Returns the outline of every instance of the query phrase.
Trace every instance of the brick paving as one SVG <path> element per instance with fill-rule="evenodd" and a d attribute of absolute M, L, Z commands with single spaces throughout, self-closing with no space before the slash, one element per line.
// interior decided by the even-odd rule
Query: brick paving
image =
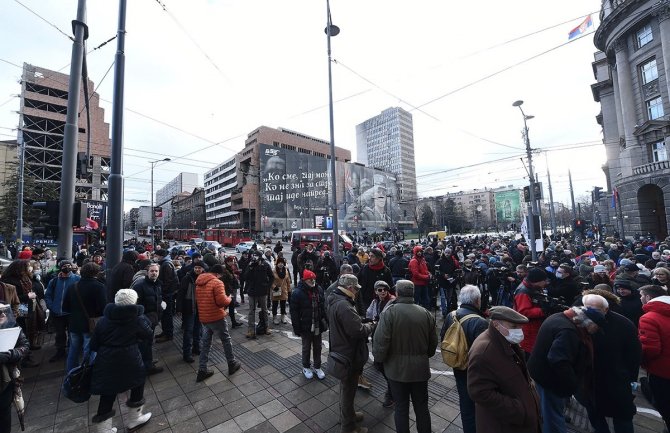
<path fill-rule="evenodd" d="M 242 369 L 229 378 L 220 340 L 213 340 L 210 362 L 216 373 L 201 384 L 195 382 L 197 363 L 187 364 L 181 360 L 181 336 L 179 323 L 176 318 L 174 341 L 156 345 L 156 358 L 165 371 L 147 379 L 145 390 L 146 410 L 154 413 L 151 421 L 139 431 L 144 433 L 163 432 L 186 433 L 284 433 L 339 432 L 339 385 L 333 378 L 306 380 L 301 373 L 301 340 L 291 335 L 291 324 L 272 326 L 273 334 L 251 340 L 245 339 L 246 326 L 231 331 L 235 354 L 242 363 Z M 60 388 L 64 373 L 64 362 L 48 363 L 47 359 L 54 353 L 52 336 L 47 336 L 44 349 L 34 352 L 41 364 L 39 368 L 23 370 L 25 378 L 23 389 L 26 406 L 26 432 L 86 432 L 97 409 L 98 397 L 94 395 L 88 403 L 74 404 L 61 395 Z M 433 372 L 429 385 L 429 402 L 433 433 L 462 433 L 455 382 L 450 370 L 437 354 L 430 361 Z M 381 407 L 386 386 L 383 377 L 368 362 L 364 374 L 373 385 L 370 391 L 358 389 L 354 406 L 365 413 L 363 424 L 373 433 L 394 432 L 393 410 Z M 663 428 L 659 417 L 638 413 L 635 418 L 635 432 L 640 433 L 660 432 Z M 583 408 L 574 402 L 569 412 L 571 419 L 570 432 L 590 432 Z M 128 413 L 124 403 L 128 395 L 119 395 L 113 424 L 123 433 L 123 417 Z M 247 305 L 242 304 L 237 317 L 246 323 Z M 640 394 L 635 400 L 639 407 L 650 407 Z M 15 415 L 12 431 L 20 431 Z M 412 424 L 411 431 L 415 432 L 414 415 L 410 409 Z M 325 362 L 327 355 L 327 343 L 322 356 Z"/>

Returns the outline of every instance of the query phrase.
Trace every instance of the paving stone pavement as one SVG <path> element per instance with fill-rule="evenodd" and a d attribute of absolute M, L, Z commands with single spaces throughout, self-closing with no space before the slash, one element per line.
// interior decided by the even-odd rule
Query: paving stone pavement
<path fill-rule="evenodd" d="M 166 371 L 148 378 L 145 386 L 146 410 L 153 413 L 152 420 L 139 432 L 210 433 L 339 433 L 339 384 L 332 378 L 306 380 L 302 374 L 300 339 L 292 335 L 290 324 L 273 326 L 271 335 L 252 340 L 245 339 L 246 326 L 231 331 L 235 355 L 242 363 L 242 368 L 230 378 L 220 341 L 213 340 L 210 358 L 215 374 L 202 383 L 195 383 L 197 363 L 187 364 L 181 360 L 181 336 L 179 319 L 175 318 L 175 336 L 173 341 L 155 345 L 155 358 Z M 37 368 L 23 370 L 25 380 L 23 391 L 26 404 L 26 432 L 87 432 L 97 408 L 98 396 L 93 396 L 88 403 L 78 404 L 70 402 L 59 392 L 64 373 L 64 362 L 50 363 L 46 360 L 54 353 L 52 336 L 48 334 L 44 348 L 33 353 L 42 364 Z M 432 429 L 434 433 L 453 433 L 462 432 L 457 393 L 451 372 L 437 353 L 430 362 L 433 373 L 428 387 Z M 355 400 L 355 408 L 365 413 L 363 424 L 372 433 L 394 432 L 393 410 L 382 407 L 385 388 L 384 377 L 368 362 L 364 374 L 372 384 L 372 390 L 358 390 Z M 635 418 L 635 432 L 640 433 L 662 432 L 661 420 L 652 415 L 638 413 Z M 568 414 L 572 419 L 568 432 L 590 432 L 584 409 L 574 401 Z M 119 395 L 113 424 L 122 432 L 127 410 L 124 403 L 129 395 Z M 247 305 L 242 304 L 236 316 L 246 324 Z M 635 399 L 639 407 L 648 406 L 641 395 Z M 21 431 L 14 414 L 12 431 Z M 411 431 L 415 433 L 414 415 L 410 409 Z M 327 343 L 321 358 L 326 361 Z"/>

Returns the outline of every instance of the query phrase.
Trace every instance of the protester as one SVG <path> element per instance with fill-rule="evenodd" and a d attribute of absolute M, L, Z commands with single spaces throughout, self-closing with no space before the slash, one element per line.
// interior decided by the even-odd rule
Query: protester
<path fill-rule="evenodd" d="M 160 320 L 160 316 L 163 309 L 163 303 L 161 294 L 162 290 L 160 279 L 158 279 L 160 266 L 156 263 L 152 263 L 147 261 L 138 266 L 142 267 L 146 264 L 146 270 L 138 272 L 131 287 L 138 295 L 137 303 L 143 307 L 143 313 L 148 319 L 153 333 Z M 157 374 L 163 371 L 163 367 L 154 365 L 153 362 L 153 336 L 152 338 L 141 341 L 139 346 L 147 373 L 149 375 Z"/>
<path fill-rule="evenodd" d="M 125 427 L 131 431 L 147 423 L 152 416 L 151 412 L 143 413 L 144 403 L 144 388 L 146 372 L 138 344 L 153 338 L 153 332 L 141 305 L 136 305 L 138 293 L 130 289 L 121 289 L 116 294 L 114 303 L 107 304 L 102 318 L 94 330 L 90 343 L 90 349 L 97 353 L 93 368 L 91 380 L 91 394 L 100 396 L 97 412 L 92 420 L 93 424 L 88 432 L 117 432 L 112 426 L 112 418 L 115 414 L 114 406 L 117 395 L 130 390 L 130 396 L 125 403 L 129 410 Z"/>
<path fill-rule="evenodd" d="M 267 298 L 270 292 L 271 285 L 274 281 L 274 276 L 272 270 L 267 262 L 261 258 L 262 254 L 259 252 L 254 252 L 251 256 L 250 262 L 244 274 L 245 286 L 249 299 L 248 328 L 246 337 L 252 339 L 256 339 L 257 329 L 255 325 L 256 315 L 256 307 L 260 308 L 259 315 L 259 326 L 260 334 L 271 335 L 269 324 L 267 309 Z"/>
<path fill-rule="evenodd" d="M 547 285 L 547 275 L 542 269 L 536 268 L 530 269 L 525 277 L 514 293 L 514 309 L 529 320 L 522 326 L 524 337 L 520 345 L 524 351 L 527 359 L 533 349 L 538 331 L 541 325 L 548 315 L 534 299 L 538 294 L 542 294 L 544 289 Z"/>
<path fill-rule="evenodd" d="M 376 295 L 366 312 L 366 318 L 375 322 L 379 322 L 380 315 L 396 302 L 396 296 L 391 293 L 391 289 L 385 281 L 380 280 L 375 283 L 375 289 Z M 384 407 L 392 407 L 395 403 L 392 394 L 390 384 L 384 370 L 384 364 L 376 359 L 375 360 L 374 364 L 383 375 L 387 383 L 387 390 L 385 394 L 385 398 L 383 404 Z M 361 385 L 362 374 L 359 378 L 359 388 Z"/>
<path fill-rule="evenodd" d="M 68 313 L 62 310 L 63 301 L 66 292 L 80 280 L 80 276 L 72 272 L 73 266 L 71 261 L 62 259 L 59 263 L 59 272 L 57 277 L 52 279 L 47 286 L 45 294 L 45 298 L 46 304 L 50 312 L 49 321 L 53 324 L 55 331 L 55 342 L 56 352 L 49 360 L 49 362 L 55 362 L 60 360 L 66 358 L 66 333 L 68 321 Z"/>
<path fill-rule="evenodd" d="M 428 309 L 430 308 L 431 298 L 428 287 L 431 277 L 426 261 L 423 255 L 423 249 L 419 244 L 413 248 L 413 257 L 409 263 L 409 268 L 410 278 L 415 287 L 414 295 L 416 304 Z"/>
<path fill-rule="evenodd" d="M 133 276 L 136 271 L 135 264 L 139 255 L 135 250 L 130 250 L 124 252 L 122 256 L 122 261 L 112 268 L 110 275 L 110 277 L 107 282 L 107 301 L 112 302 L 117 291 L 123 288 L 130 288 Z"/>
<path fill-rule="evenodd" d="M 322 334 L 328 330 L 325 308 L 325 300 L 323 288 L 316 283 L 316 276 L 311 270 L 305 270 L 298 285 L 292 292 L 290 304 L 291 320 L 294 334 L 301 337 L 302 343 L 302 372 L 306 379 L 313 379 L 314 372 L 320 380 L 326 378 L 321 366 Z M 310 361 L 310 352 L 313 352 L 314 363 L 312 368 Z"/>
<path fill-rule="evenodd" d="M 160 267 L 158 279 L 161 283 L 161 294 L 162 300 L 166 305 L 160 319 L 161 327 L 161 332 L 155 339 L 156 343 L 161 343 L 172 340 L 174 328 L 173 320 L 174 304 L 174 298 L 180 287 L 180 282 L 174 265 L 166 249 L 160 249 L 155 252 L 156 259 Z"/>
<path fill-rule="evenodd" d="M 176 296 L 176 312 L 182 316 L 182 328 L 183 332 L 182 345 L 182 359 L 187 363 L 194 363 L 193 355 L 200 355 L 200 343 L 202 331 L 202 326 L 200 322 L 195 300 L 196 299 L 195 290 L 197 277 L 207 270 L 207 265 L 203 262 L 199 262 L 183 277 L 180 283 L 180 289 Z"/>
<path fill-rule="evenodd" d="M 428 381 L 431 376 L 429 360 L 434 354 L 438 343 L 435 328 L 435 317 L 424 308 L 414 304 L 414 284 L 407 280 L 399 280 L 396 284 L 397 300 L 379 318 L 379 323 L 375 332 L 373 342 L 373 354 L 376 362 L 383 362 L 385 375 L 390 383 L 392 397 L 395 402 L 395 425 L 397 433 L 409 433 L 409 403 L 411 398 L 416 420 L 417 433 L 431 433 L 431 420 L 428 404 Z"/>
<path fill-rule="evenodd" d="M 286 268 L 286 261 L 282 256 L 276 260 L 275 269 L 273 272 L 274 278 L 272 286 L 272 307 L 273 323 L 276 325 L 287 323 L 286 316 L 286 307 L 290 291 L 291 293 L 291 277 Z M 279 306 L 281 317 L 278 317 L 277 312 Z"/>

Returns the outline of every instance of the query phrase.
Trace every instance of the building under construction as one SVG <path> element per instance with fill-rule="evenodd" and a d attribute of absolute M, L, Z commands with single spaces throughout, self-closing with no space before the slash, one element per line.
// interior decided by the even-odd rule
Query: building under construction
<path fill-rule="evenodd" d="M 66 121 L 69 79 L 68 75 L 24 63 L 21 81 L 21 95 L 18 133 L 19 153 L 23 144 L 25 169 L 24 176 L 34 179 L 38 188 L 60 191 L 64 132 Z M 107 201 L 110 164 L 111 141 L 109 137 L 109 124 L 104 121 L 104 111 L 99 105 L 99 95 L 93 91 L 94 85 L 92 81 L 87 80 L 88 98 L 85 97 L 84 84 L 81 88 L 78 128 L 78 161 L 75 185 L 75 200 L 98 200 Z M 87 113 L 90 117 L 90 127 L 87 121 Z M 86 99 L 88 99 L 88 114 L 86 110 Z"/>

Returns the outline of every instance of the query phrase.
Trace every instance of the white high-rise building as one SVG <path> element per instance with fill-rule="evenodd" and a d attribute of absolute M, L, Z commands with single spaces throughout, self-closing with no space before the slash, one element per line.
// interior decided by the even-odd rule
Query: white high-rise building
<path fill-rule="evenodd" d="M 357 154 L 357 162 L 379 169 L 396 174 L 398 183 L 399 197 L 392 198 L 399 201 L 401 208 L 416 206 L 416 176 L 414 154 L 413 123 L 411 113 L 399 107 L 393 107 L 383 110 L 381 114 L 367 120 L 356 126 Z"/>

